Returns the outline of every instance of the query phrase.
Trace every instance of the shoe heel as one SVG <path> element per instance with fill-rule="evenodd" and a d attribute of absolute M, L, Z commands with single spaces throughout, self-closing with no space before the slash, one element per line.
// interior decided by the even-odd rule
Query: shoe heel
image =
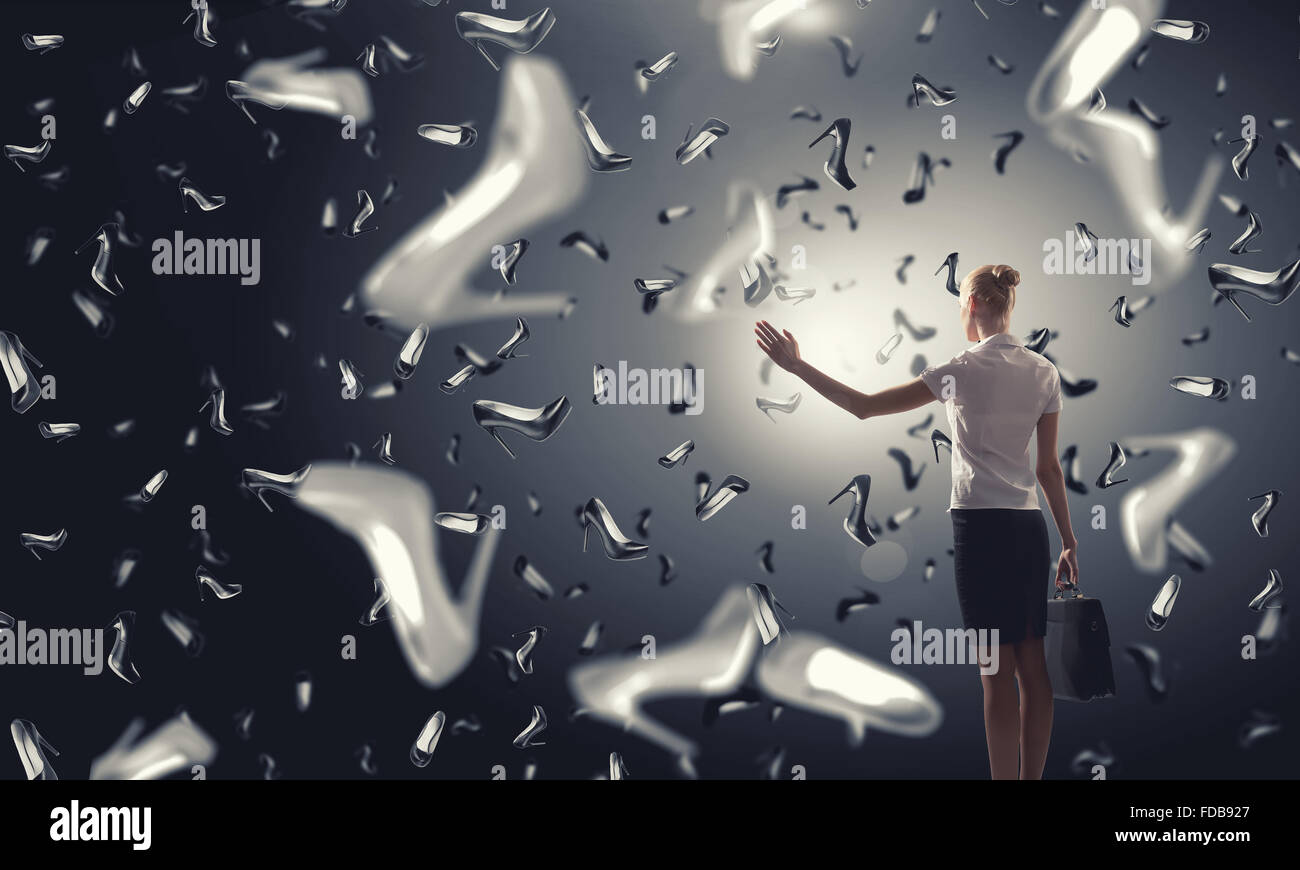
<path fill-rule="evenodd" d="M 588 538 L 588 534 L 590 530 L 590 520 L 584 518 L 584 530 L 582 552 L 587 552 Z"/>
<path fill-rule="evenodd" d="M 259 488 L 252 490 L 257 499 L 258 499 L 269 512 L 273 512 L 273 509 L 266 499 L 265 494 L 263 489 Z"/>
<path fill-rule="evenodd" d="M 828 501 L 828 505 L 833 503 L 841 497 L 852 490 L 852 483 L 851 481 L 849 485 L 848 485 Z"/>
<path fill-rule="evenodd" d="M 53 746 L 49 742 L 38 730 L 35 734 L 36 741 L 41 748 L 51 753 L 56 757 L 60 756 L 60 752 Z"/>
<path fill-rule="evenodd" d="M 1250 316 L 1236 299 L 1236 293 L 1232 291 L 1221 293 L 1247 321 L 1250 322 L 1252 318 Z"/>
<path fill-rule="evenodd" d="M 500 67 L 498 64 L 487 50 L 482 40 L 474 40 L 473 45 L 482 55 L 496 71 L 500 72 Z"/>
<path fill-rule="evenodd" d="M 496 427 L 492 427 L 488 429 L 489 434 L 499 443 L 512 459 L 517 458 L 515 454 L 506 443 L 501 436 Z"/>
<path fill-rule="evenodd" d="M 17 347 L 21 355 L 29 362 L 38 368 L 43 368 L 43 364 L 25 347 L 21 340 L 16 340 Z"/>

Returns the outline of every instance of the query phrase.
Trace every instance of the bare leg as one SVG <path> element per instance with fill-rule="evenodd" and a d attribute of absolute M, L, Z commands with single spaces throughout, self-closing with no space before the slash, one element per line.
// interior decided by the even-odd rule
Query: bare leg
<path fill-rule="evenodd" d="M 1014 644 L 1003 644 L 998 647 L 998 672 L 993 674 L 981 674 L 984 698 L 984 714 L 991 775 L 993 779 L 1016 779 L 1018 771 L 1018 751 L 1020 739 L 1018 700 L 1015 682 L 1017 655 Z"/>
<path fill-rule="evenodd" d="M 1027 639 L 1013 646 L 1020 694 L 1019 706 L 1020 720 L 1020 779 L 1041 779 L 1048 751 L 1053 719 L 1053 695 L 1044 655 L 1044 640 L 1040 637 Z"/>

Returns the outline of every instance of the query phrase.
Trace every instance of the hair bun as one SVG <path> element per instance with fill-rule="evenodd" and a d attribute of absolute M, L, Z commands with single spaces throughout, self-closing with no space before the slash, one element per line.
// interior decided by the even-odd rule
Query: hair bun
<path fill-rule="evenodd" d="M 998 265 L 993 268 L 992 273 L 996 283 L 1003 290 L 1009 292 L 1015 289 L 1020 282 L 1020 272 L 1007 265 Z"/>

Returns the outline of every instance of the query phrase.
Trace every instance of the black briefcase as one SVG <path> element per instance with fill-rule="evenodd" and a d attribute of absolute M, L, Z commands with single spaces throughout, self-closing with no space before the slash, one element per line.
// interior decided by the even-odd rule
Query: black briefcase
<path fill-rule="evenodd" d="M 1063 700 L 1085 701 L 1115 695 L 1115 684 L 1111 661 L 1109 632 L 1100 599 L 1084 597 L 1076 586 L 1071 585 L 1074 594 L 1063 597 L 1060 590 L 1048 601 L 1045 654 L 1054 697 Z"/>

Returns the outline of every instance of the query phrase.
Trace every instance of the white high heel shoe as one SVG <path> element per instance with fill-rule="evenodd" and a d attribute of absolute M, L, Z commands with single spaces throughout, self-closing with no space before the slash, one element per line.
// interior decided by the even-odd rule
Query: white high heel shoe
<path fill-rule="evenodd" d="M 757 609 L 746 587 L 730 586 L 693 635 L 665 650 L 661 645 L 654 660 L 635 655 L 609 655 L 570 669 L 568 683 L 581 711 L 655 743 L 678 758 L 683 770 L 693 775 L 697 744 L 645 715 L 642 705 L 662 697 L 681 696 L 719 697 L 733 694 L 752 679 L 765 698 L 845 720 L 851 745 L 860 745 L 868 726 L 904 736 L 921 737 L 934 733 L 944 719 L 941 705 L 923 684 L 894 667 L 879 664 L 827 638 L 806 631 L 783 632 L 764 646 L 756 619 Z"/>
<path fill-rule="evenodd" d="M 480 613 L 500 532 L 491 527 L 480 537 L 457 596 L 438 555 L 434 520 L 435 506 L 431 491 L 422 480 L 404 471 L 365 464 L 328 461 L 313 463 L 310 473 L 298 488 L 295 505 L 330 522 L 361 545 L 389 598 L 387 606 L 401 651 L 416 678 L 427 687 L 438 688 L 456 679 L 477 652 Z"/>
<path fill-rule="evenodd" d="M 1187 239 L 1201 226 L 1224 165 L 1219 155 L 1210 154 L 1181 215 L 1166 217 L 1163 210 L 1170 199 L 1165 188 L 1159 139 L 1146 122 L 1115 109 L 1089 110 L 1093 94 L 1105 85 L 1141 40 L 1148 38 L 1151 25 L 1163 12 L 1164 0 L 1111 0 L 1102 11 L 1083 3 L 1032 81 L 1026 100 L 1028 114 L 1043 127 L 1054 144 L 1076 156 L 1081 154 L 1104 174 L 1135 230 L 1134 235 L 1152 239 L 1154 263 L 1140 264 L 1146 277 L 1159 276 L 1159 286 L 1151 285 L 1150 291 L 1175 285 L 1197 261 L 1183 247 Z"/>
<path fill-rule="evenodd" d="M 571 126 L 574 100 L 559 65 L 546 57 L 509 56 L 502 71 L 501 94 L 487 157 L 468 184 L 409 231 L 379 259 L 362 280 L 361 293 L 368 310 L 378 310 L 399 325 L 402 335 L 422 323 L 432 332 L 451 326 L 509 315 L 560 315 L 568 303 L 568 295 L 560 292 L 510 294 L 507 308 L 490 294 L 472 290 L 470 277 L 484 266 L 484 257 L 493 245 L 526 236 L 532 228 L 571 209 L 585 193 L 588 175 L 585 153 Z"/>

